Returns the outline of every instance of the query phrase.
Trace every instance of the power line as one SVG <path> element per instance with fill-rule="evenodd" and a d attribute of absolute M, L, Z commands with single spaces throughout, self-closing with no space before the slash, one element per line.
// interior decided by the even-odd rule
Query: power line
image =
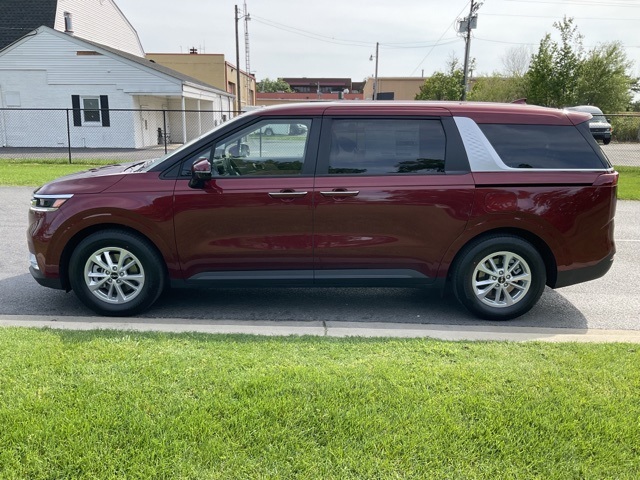
<path fill-rule="evenodd" d="M 504 44 L 521 45 L 538 46 L 540 43 L 534 43 L 516 42 L 499 40 L 483 38 L 474 36 L 475 39 L 481 41 L 496 43 Z M 625 48 L 640 48 L 640 45 L 629 45 L 621 44 Z M 599 45 L 586 45 L 583 47 L 590 48 L 594 48 Z"/>
<path fill-rule="evenodd" d="M 421 67 L 425 60 L 429 57 L 433 50 L 439 43 L 447 32 L 455 23 L 460 15 L 465 11 L 467 6 L 470 2 L 466 2 L 464 6 L 456 16 L 453 21 L 449 24 L 443 32 L 439 39 L 437 40 L 436 44 L 434 44 L 423 58 L 416 67 L 411 73 L 410 76 L 411 76 Z"/>
<path fill-rule="evenodd" d="M 636 4 L 620 3 L 619 4 L 620 0 L 616 1 L 600 2 L 589 2 L 577 0 L 564 0 L 560 1 L 544 0 L 503 0 L 509 2 L 530 3 L 541 4 L 539 3 L 569 5 L 592 6 L 605 6 L 609 7 L 613 6 L 633 8 L 640 8 L 640 3 Z"/>
<path fill-rule="evenodd" d="M 333 44 L 362 47 L 370 48 L 374 46 L 376 42 L 371 42 L 338 38 L 325 35 L 294 27 L 264 18 L 252 15 L 251 19 L 264 25 L 294 34 L 320 41 Z M 426 48 L 453 43 L 458 41 L 458 37 L 450 37 L 442 41 L 442 37 L 436 41 L 415 41 L 407 42 L 385 43 L 380 42 L 379 45 L 388 49 L 405 49 Z"/>
<path fill-rule="evenodd" d="M 276 22 L 253 15 L 252 16 L 252 20 L 267 26 L 309 38 L 334 44 L 356 46 L 369 48 L 375 44 L 375 42 L 366 42 L 355 40 L 350 40 L 335 38 L 301 29 Z"/>
<path fill-rule="evenodd" d="M 542 18 L 557 19 L 559 16 L 547 15 L 540 15 L 518 14 L 510 14 L 488 13 L 483 13 L 483 15 L 488 16 L 509 17 L 532 18 Z M 603 17 L 570 17 L 576 20 L 580 20 L 615 21 L 640 21 L 640 18 L 625 18 Z"/>

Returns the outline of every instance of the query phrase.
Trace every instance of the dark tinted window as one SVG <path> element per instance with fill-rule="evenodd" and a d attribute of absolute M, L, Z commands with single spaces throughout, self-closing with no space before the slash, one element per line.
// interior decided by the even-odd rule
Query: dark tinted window
<path fill-rule="evenodd" d="M 394 119 L 394 120 L 363 119 L 361 120 L 333 120 L 331 132 L 331 148 L 329 158 L 329 174 L 362 174 L 366 175 L 385 174 L 423 174 L 444 173 L 446 136 L 439 120 Z"/>
<path fill-rule="evenodd" d="M 480 124 L 479 126 L 505 164 L 514 168 L 576 169 L 603 168 L 603 163 L 585 137 L 573 126 L 528 125 L 491 124 Z"/>

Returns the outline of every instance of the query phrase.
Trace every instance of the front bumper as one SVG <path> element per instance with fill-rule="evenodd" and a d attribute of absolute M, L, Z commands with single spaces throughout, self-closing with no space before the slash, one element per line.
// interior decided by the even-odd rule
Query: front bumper
<path fill-rule="evenodd" d="M 611 132 L 592 132 L 592 137 L 593 135 L 594 139 L 603 141 L 612 139 L 611 138 Z"/>
<path fill-rule="evenodd" d="M 65 290 L 65 289 L 60 278 L 55 278 L 45 277 L 43 273 L 37 269 L 30 265 L 29 270 L 34 279 L 41 285 L 50 288 L 56 289 Z"/>

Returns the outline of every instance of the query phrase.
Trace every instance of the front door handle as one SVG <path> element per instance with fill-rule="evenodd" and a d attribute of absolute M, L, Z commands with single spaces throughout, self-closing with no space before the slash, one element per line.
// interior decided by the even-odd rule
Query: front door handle
<path fill-rule="evenodd" d="M 286 191 L 274 192 L 269 192 L 269 196 L 272 198 L 279 198 L 283 199 L 303 197 L 309 192 L 305 191 L 288 191 L 284 190 Z"/>
<path fill-rule="evenodd" d="M 322 196 L 327 197 L 353 197 L 358 195 L 360 191 L 352 190 L 334 190 L 332 191 L 322 191 L 320 192 Z"/>

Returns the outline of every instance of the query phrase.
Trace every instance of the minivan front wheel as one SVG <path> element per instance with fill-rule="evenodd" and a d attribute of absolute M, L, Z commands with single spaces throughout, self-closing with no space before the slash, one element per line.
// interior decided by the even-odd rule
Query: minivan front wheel
<path fill-rule="evenodd" d="M 535 248 L 528 242 L 519 237 L 507 235 L 498 235 L 484 238 L 467 246 L 457 261 L 453 273 L 454 292 L 459 301 L 471 312 L 482 318 L 492 320 L 508 320 L 519 316 L 530 310 L 540 297 L 544 289 L 546 281 L 546 270 L 544 262 Z"/>
<path fill-rule="evenodd" d="M 134 315 L 150 307 L 158 298 L 164 286 L 165 278 L 162 259 L 155 249 L 144 239 L 129 232 L 117 230 L 107 230 L 92 234 L 80 242 L 72 254 L 69 266 L 69 278 L 72 288 L 83 303 L 99 314 L 111 316 L 123 316 Z"/>

